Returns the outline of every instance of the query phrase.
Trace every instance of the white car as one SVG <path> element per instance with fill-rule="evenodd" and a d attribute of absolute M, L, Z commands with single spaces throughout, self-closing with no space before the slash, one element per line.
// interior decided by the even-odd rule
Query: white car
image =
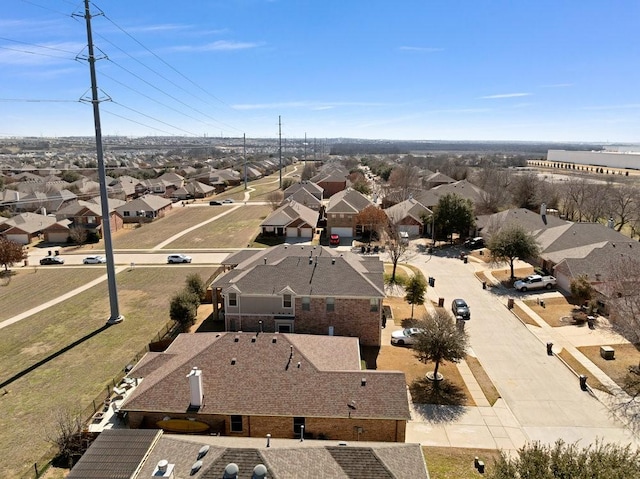
<path fill-rule="evenodd" d="M 167 261 L 169 264 L 178 263 L 191 263 L 192 259 L 190 256 L 183 254 L 173 254 L 168 256 Z"/>
<path fill-rule="evenodd" d="M 106 258 L 102 256 L 96 255 L 92 256 L 88 256 L 83 259 L 83 264 L 97 264 L 106 263 Z"/>
<path fill-rule="evenodd" d="M 418 335 L 424 331 L 419 328 L 407 328 L 392 332 L 391 337 L 391 343 L 395 345 L 411 345 L 415 343 Z"/>
<path fill-rule="evenodd" d="M 228 199 L 224 199 L 221 203 L 228 204 L 234 203 L 234 200 L 229 198 Z"/>

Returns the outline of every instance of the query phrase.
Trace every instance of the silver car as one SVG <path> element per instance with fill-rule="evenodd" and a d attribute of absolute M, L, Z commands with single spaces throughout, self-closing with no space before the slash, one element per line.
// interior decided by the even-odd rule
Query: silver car
<path fill-rule="evenodd" d="M 395 345 L 411 345 L 415 343 L 418 335 L 424 331 L 419 328 L 407 328 L 392 332 L 391 339 L 391 343 Z"/>
<path fill-rule="evenodd" d="M 102 256 L 96 255 L 92 256 L 88 256 L 83 259 L 83 264 L 99 264 L 106 263 L 106 258 Z"/>
<path fill-rule="evenodd" d="M 167 263 L 171 264 L 178 263 L 191 263 L 192 259 L 190 256 L 183 254 L 171 254 L 173 255 L 169 255 L 167 259 Z"/>

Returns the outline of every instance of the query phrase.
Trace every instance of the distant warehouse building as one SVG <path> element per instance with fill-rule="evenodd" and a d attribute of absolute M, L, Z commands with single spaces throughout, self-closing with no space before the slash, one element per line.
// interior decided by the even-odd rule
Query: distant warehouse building
<path fill-rule="evenodd" d="M 613 168 L 636 169 L 640 169 L 640 153 L 601 152 L 595 151 L 577 151 L 555 150 L 548 150 L 547 160 L 551 162 L 581 164 Z"/>

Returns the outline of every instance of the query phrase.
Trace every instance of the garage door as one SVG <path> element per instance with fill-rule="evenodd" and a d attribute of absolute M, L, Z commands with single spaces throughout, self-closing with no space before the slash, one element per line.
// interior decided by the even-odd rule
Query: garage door
<path fill-rule="evenodd" d="M 65 232 L 56 232 L 54 233 L 49 233 L 46 235 L 49 242 L 56 243 L 66 243 L 69 237 L 69 233 Z"/>
<path fill-rule="evenodd" d="M 350 227 L 332 227 L 331 230 L 330 234 L 336 234 L 342 237 L 352 237 L 353 235 L 353 229 Z"/>
<path fill-rule="evenodd" d="M 313 229 L 314 228 L 302 228 L 300 231 L 300 235 L 301 237 L 310 238 L 312 237 Z"/>
<path fill-rule="evenodd" d="M 297 228 L 293 227 L 287 227 L 286 230 L 286 236 L 289 237 L 298 237 L 298 232 Z"/>
<path fill-rule="evenodd" d="M 4 236 L 9 240 L 13 241 L 17 243 L 25 245 L 29 243 L 29 239 L 27 235 L 25 234 L 8 234 Z"/>

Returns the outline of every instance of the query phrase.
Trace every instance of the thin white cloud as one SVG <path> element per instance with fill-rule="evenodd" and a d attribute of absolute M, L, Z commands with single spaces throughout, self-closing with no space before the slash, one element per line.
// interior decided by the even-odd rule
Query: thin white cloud
<path fill-rule="evenodd" d="M 129 32 L 144 33 L 155 33 L 169 31 L 178 31 L 189 30 L 193 28 L 191 25 L 181 24 L 158 24 L 156 25 L 152 25 L 133 27 L 128 29 Z"/>
<path fill-rule="evenodd" d="M 631 104 L 609 105 L 598 106 L 584 107 L 581 109 L 585 110 L 594 111 L 611 110 L 632 109 L 636 109 L 640 108 L 640 103 L 629 103 Z"/>
<path fill-rule="evenodd" d="M 530 96 L 533 94 L 531 93 L 507 93 L 503 94 L 500 94 L 490 95 L 479 97 L 482 99 L 494 99 L 513 98 Z"/>
<path fill-rule="evenodd" d="M 443 48 L 429 47 L 404 46 L 400 46 L 398 49 L 402 51 L 406 51 L 431 52 L 438 52 L 443 51 Z"/>
<path fill-rule="evenodd" d="M 176 46 L 169 48 L 170 51 L 181 52 L 195 52 L 218 51 L 230 51 L 257 48 L 263 45 L 261 43 L 251 42 L 238 42 L 222 40 L 202 45 L 192 45 Z"/>
<path fill-rule="evenodd" d="M 280 102 L 270 103 L 248 104 L 239 104 L 233 105 L 233 108 L 239 110 L 257 110 L 272 109 L 295 108 L 317 110 L 324 110 L 344 106 L 371 107 L 385 106 L 389 105 L 384 103 L 364 102 L 323 102 L 301 101 L 295 102 Z"/>

